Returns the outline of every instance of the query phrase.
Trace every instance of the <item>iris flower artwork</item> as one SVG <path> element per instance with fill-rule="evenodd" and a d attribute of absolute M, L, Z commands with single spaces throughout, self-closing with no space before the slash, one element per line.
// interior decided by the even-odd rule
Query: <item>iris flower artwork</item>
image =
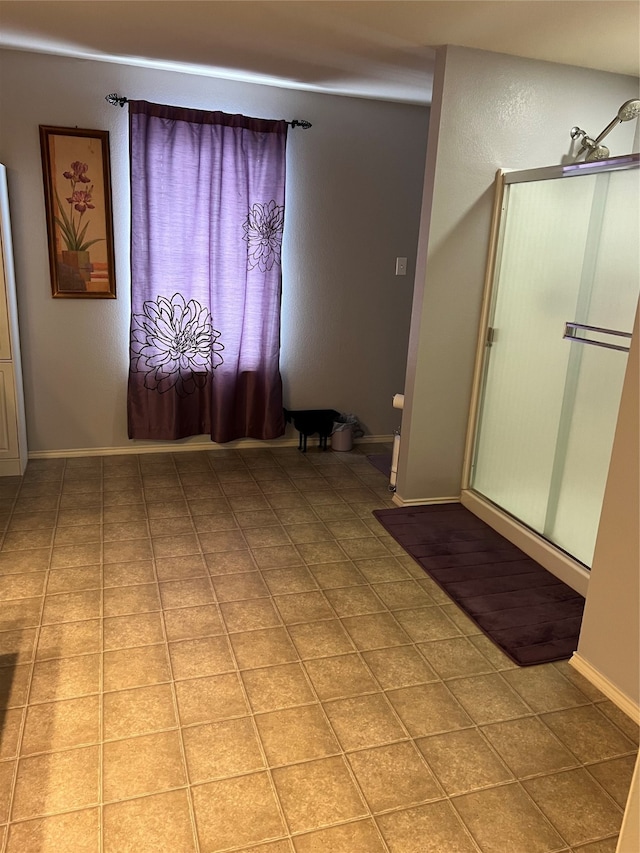
<path fill-rule="evenodd" d="M 40 126 L 40 132 L 44 179 L 50 263 L 53 296 L 115 298 L 115 280 L 110 192 L 108 132 Z"/>
<path fill-rule="evenodd" d="M 224 362 L 219 352 L 225 348 L 218 340 L 220 333 L 213 328 L 211 315 L 208 309 L 194 299 L 186 302 L 182 294 L 176 293 L 170 297 L 160 296 L 154 301 L 144 301 L 142 314 L 133 314 L 131 333 L 131 371 L 145 373 L 144 387 L 164 394 L 174 388 L 179 397 L 186 397 L 205 386 L 211 371 Z"/>

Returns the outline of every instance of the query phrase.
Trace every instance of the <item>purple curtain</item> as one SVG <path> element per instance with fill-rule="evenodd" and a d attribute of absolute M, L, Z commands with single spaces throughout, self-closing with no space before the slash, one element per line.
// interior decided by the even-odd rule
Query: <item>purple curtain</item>
<path fill-rule="evenodd" d="M 281 273 L 287 123 L 151 104 L 144 101 L 129 101 L 130 123 L 132 219 L 131 233 L 132 307 L 128 393 L 129 438 L 168 440 L 209 433 L 213 441 L 224 442 L 243 437 L 270 439 L 284 434 L 281 376 L 279 370 Z"/>

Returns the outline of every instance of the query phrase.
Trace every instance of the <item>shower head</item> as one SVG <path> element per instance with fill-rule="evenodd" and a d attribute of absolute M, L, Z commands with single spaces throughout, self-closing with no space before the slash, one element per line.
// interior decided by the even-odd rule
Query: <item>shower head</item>
<path fill-rule="evenodd" d="M 633 99 L 624 103 L 620 108 L 618 112 L 617 117 L 620 122 L 625 122 L 637 118 L 640 114 L 640 99 Z"/>
<path fill-rule="evenodd" d="M 610 123 L 595 139 L 591 139 L 584 130 L 577 127 L 572 128 L 571 135 L 572 139 L 582 138 L 581 148 L 578 152 L 578 157 L 588 150 L 585 160 L 590 161 L 605 159 L 609 156 L 610 152 L 608 148 L 600 143 L 619 123 L 629 121 L 640 116 L 640 99 L 631 99 L 621 105 L 616 116 Z"/>

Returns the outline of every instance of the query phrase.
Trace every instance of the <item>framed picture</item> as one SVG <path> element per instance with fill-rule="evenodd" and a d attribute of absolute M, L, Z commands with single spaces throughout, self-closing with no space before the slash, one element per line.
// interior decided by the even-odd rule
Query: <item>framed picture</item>
<path fill-rule="evenodd" d="M 116 298 L 110 180 L 109 135 L 107 131 L 41 126 L 40 132 L 52 291 L 53 297 L 76 298 Z"/>

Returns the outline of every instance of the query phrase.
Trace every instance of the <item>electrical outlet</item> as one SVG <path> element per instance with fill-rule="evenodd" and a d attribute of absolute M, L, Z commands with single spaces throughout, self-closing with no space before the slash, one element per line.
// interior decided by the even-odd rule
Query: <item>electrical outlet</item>
<path fill-rule="evenodd" d="M 407 257 L 397 257 L 396 260 L 395 276 L 405 276 L 407 273 Z"/>

